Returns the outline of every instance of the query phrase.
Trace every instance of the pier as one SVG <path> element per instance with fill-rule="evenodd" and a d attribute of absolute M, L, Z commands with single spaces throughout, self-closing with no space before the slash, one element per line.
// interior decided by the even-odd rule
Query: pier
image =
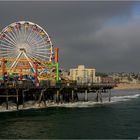
<path fill-rule="evenodd" d="M 1 51 L 0 58 L 0 105 L 5 107 L 8 111 L 11 103 L 16 107 L 17 111 L 21 105 L 25 108 L 27 102 L 32 101 L 33 106 L 37 105 L 41 107 L 43 102 L 43 107 L 47 107 L 47 102 L 53 102 L 58 104 L 63 103 L 67 103 L 71 102 L 71 103 L 79 101 L 78 93 L 84 95 L 84 101 L 87 102 L 89 97 L 88 98 L 88 94 L 91 93 L 96 95 L 96 102 L 103 102 L 102 94 L 108 93 L 108 101 L 111 102 L 111 91 L 116 85 L 113 83 L 96 84 L 99 82 L 95 80 L 95 70 L 90 70 L 84 78 L 88 76 L 88 80 L 83 81 L 78 83 L 86 83 L 83 85 L 78 85 L 77 79 L 71 79 L 71 76 L 66 75 L 61 73 L 59 62 L 59 48 L 54 47 L 51 39 L 47 32 L 40 26 L 38 24 L 28 21 L 19 21 L 11 24 L 6 27 L 2 31 L 0 35 L 0 41 L 1 45 L 0 50 Z"/>
<path fill-rule="evenodd" d="M 47 107 L 46 101 L 48 102 L 52 102 L 60 104 L 61 103 L 70 103 L 77 102 L 79 101 L 78 94 L 84 94 L 84 101 L 87 102 L 88 100 L 88 93 L 91 93 L 96 95 L 96 102 L 103 102 L 103 100 L 102 95 L 106 93 L 108 96 L 108 102 L 112 101 L 111 100 L 111 89 L 112 89 L 117 85 L 113 84 L 94 84 L 90 85 L 68 85 L 70 86 L 64 85 L 46 86 L 40 86 L 38 87 L 26 85 L 27 86 L 20 85 L 13 87 L 6 86 L 4 87 L 0 87 L 0 105 L 4 105 L 7 110 L 9 109 L 9 103 L 12 103 L 16 105 L 16 109 L 18 110 L 19 109 L 19 105 L 22 105 L 24 109 L 25 102 L 32 101 L 33 101 L 34 104 L 38 104 L 39 107 L 42 102 L 44 105 L 44 107 Z"/>

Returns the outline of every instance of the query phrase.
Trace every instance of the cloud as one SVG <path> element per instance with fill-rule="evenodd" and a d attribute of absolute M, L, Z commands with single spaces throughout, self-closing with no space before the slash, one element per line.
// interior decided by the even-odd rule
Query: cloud
<path fill-rule="evenodd" d="M 93 39 L 91 38 L 94 38 L 94 42 L 96 45 L 98 44 L 99 49 L 97 50 L 99 55 L 100 55 L 104 56 L 102 60 L 107 60 L 105 63 L 106 65 L 108 60 L 108 62 L 109 62 L 108 67 L 110 67 L 110 64 L 118 65 L 117 71 L 118 70 L 122 67 L 122 71 L 135 71 L 136 69 L 137 73 L 139 70 L 138 65 L 139 61 L 139 57 L 140 47 L 139 48 L 140 40 L 139 38 L 140 34 L 140 30 L 139 25 L 140 27 L 140 21 L 134 22 L 136 21 L 130 21 L 129 23 L 111 27 L 101 29 L 100 31 L 95 34 L 90 35 L 89 40 L 89 41 Z M 117 68 L 114 68 L 114 72 L 115 70 Z M 104 57 L 105 57 L 107 59 L 104 59 Z"/>
<path fill-rule="evenodd" d="M 74 67 L 79 64 L 84 64 L 89 67 L 95 67 L 99 71 L 130 71 L 128 70 L 138 71 L 140 67 L 130 64 L 135 61 L 134 57 L 131 57 L 133 51 L 138 60 L 137 54 L 139 50 L 139 22 L 135 21 L 130 22 L 133 18 L 133 9 L 136 3 L 132 2 L 103 2 L 91 1 L 87 2 L 85 1 L 77 2 L 79 1 L 64 2 L 48 1 L 29 2 L 25 1 L 19 2 L 20 1 L 12 2 L 8 2 L 0 1 L 0 13 L 1 29 L 12 22 L 20 20 L 29 20 L 38 24 L 47 30 L 53 41 L 55 46 L 60 48 L 60 59 L 61 67 L 68 68 Z M 133 50 L 132 46 L 135 48 Z"/>

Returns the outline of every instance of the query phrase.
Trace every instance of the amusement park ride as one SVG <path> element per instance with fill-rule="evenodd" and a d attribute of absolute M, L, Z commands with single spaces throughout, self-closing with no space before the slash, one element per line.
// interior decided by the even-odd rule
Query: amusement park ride
<path fill-rule="evenodd" d="M 11 24 L 3 29 L 0 34 L 0 59 L 1 65 L 0 70 L 2 79 L 4 80 L 6 75 L 12 76 L 16 74 L 19 78 L 19 80 L 22 80 L 24 75 L 27 75 L 33 78 L 35 82 L 38 82 L 42 80 L 50 80 L 58 82 L 59 80 L 59 70 L 58 57 L 58 53 L 59 49 L 58 48 L 54 48 L 51 40 L 48 34 L 43 28 L 36 24 L 28 21 L 20 21 Z"/>

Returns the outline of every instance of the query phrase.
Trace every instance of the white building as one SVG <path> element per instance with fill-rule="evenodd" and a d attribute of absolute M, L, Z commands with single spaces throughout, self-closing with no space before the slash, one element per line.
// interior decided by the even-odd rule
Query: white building
<path fill-rule="evenodd" d="M 96 81 L 95 72 L 96 70 L 92 68 L 93 69 L 89 68 L 85 68 L 85 66 L 83 65 L 79 65 L 78 68 L 72 69 L 70 69 L 70 76 L 71 80 L 73 80 L 77 81 L 78 84 L 82 84 L 95 83 Z"/>

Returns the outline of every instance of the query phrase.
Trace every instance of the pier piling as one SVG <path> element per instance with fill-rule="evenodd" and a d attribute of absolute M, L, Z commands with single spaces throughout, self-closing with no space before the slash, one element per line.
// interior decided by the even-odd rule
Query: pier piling
<path fill-rule="evenodd" d="M 89 91 L 85 90 L 85 101 L 88 101 L 88 92 Z"/>
<path fill-rule="evenodd" d="M 100 95 L 99 99 L 100 97 L 100 101 L 102 104 L 102 90 L 99 90 L 99 97 Z"/>
<path fill-rule="evenodd" d="M 60 101 L 62 105 L 63 102 L 63 94 L 61 92 L 60 97 Z"/>
<path fill-rule="evenodd" d="M 45 107 L 47 106 L 45 97 L 45 93 L 46 89 L 43 90 L 43 96 L 42 94 L 43 100 Z"/>
<path fill-rule="evenodd" d="M 42 89 L 38 100 L 37 102 L 39 103 L 39 108 L 40 106 L 40 104 L 42 100 L 42 98 L 45 106 L 46 108 L 46 102 L 44 92 L 46 91 L 46 87 L 45 89 Z"/>
<path fill-rule="evenodd" d="M 18 95 L 19 97 L 18 90 L 17 88 L 16 91 L 16 99 L 17 111 L 19 109 L 19 105 L 18 100 L 19 100 Z"/>
<path fill-rule="evenodd" d="M 71 94 L 72 92 L 72 102 L 74 102 L 74 90 L 72 90 Z"/>
<path fill-rule="evenodd" d="M 111 102 L 111 89 L 109 89 L 109 102 Z"/>
<path fill-rule="evenodd" d="M 96 101 L 99 102 L 99 91 L 97 89 L 96 94 Z"/>
<path fill-rule="evenodd" d="M 9 104 L 8 101 L 9 103 L 8 94 L 8 89 L 6 89 L 6 110 L 10 109 L 9 108 Z"/>
<path fill-rule="evenodd" d="M 24 99 L 25 95 L 24 94 L 24 89 L 22 92 L 22 103 L 24 109 Z"/>
<path fill-rule="evenodd" d="M 25 101 L 25 92 L 26 92 L 30 89 L 26 89 L 22 90 L 22 105 L 24 109 L 24 107 L 25 103 L 24 105 Z"/>
<path fill-rule="evenodd" d="M 56 102 L 59 103 L 59 97 L 60 93 L 59 95 L 59 90 L 57 90 L 56 93 Z"/>

